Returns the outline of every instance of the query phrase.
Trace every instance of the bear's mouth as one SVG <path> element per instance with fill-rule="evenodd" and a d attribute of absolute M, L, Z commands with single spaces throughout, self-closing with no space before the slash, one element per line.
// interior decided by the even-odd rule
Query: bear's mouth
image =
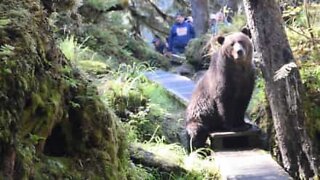
<path fill-rule="evenodd" d="M 239 60 L 243 58 L 244 56 L 244 52 L 243 51 L 239 51 L 237 52 L 233 55 L 235 60 Z"/>

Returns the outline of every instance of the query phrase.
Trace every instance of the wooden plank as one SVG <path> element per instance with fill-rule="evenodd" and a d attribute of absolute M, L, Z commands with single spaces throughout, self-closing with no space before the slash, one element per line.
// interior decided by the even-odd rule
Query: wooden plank
<path fill-rule="evenodd" d="M 157 70 L 153 72 L 149 72 L 145 73 L 145 75 L 149 80 L 153 81 L 158 84 L 165 88 L 170 94 L 183 104 L 187 105 L 191 98 L 192 92 L 195 86 L 195 84 L 193 81 L 186 77 L 171 73 L 163 71 L 164 70 Z"/>
<path fill-rule="evenodd" d="M 265 151 L 256 149 L 257 150 L 227 151 L 216 152 L 214 156 L 216 165 L 220 170 L 221 175 L 223 180 L 287 180 L 292 179 L 272 158 L 270 154 Z"/>
<path fill-rule="evenodd" d="M 260 129 L 256 126 L 252 125 L 253 126 L 249 129 L 245 131 L 241 131 L 237 132 L 233 131 L 221 132 L 215 132 L 210 134 L 210 135 L 212 138 L 229 137 L 247 136 L 256 135 L 260 133 Z"/>

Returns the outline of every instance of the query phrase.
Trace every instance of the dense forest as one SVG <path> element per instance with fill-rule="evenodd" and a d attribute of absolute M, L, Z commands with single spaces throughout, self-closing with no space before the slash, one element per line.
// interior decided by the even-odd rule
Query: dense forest
<path fill-rule="evenodd" d="M 250 33 L 254 51 L 253 62 L 256 68 L 256 81 L 254 91 L 246 114 L 262 131 L 261 148 L 271 154 L 289 175 L 295 179 L 319 179 L 320 125 L 320 32 L 319 5 L 317 0 L 268 0 L 258 2 L 254 0 L 157 0 L 68 0 L 61 1 L 51 0 L 0 0 L 0 179 L 221 179 L 219 169 L 214 162 L 214 150 L 206 149 L 189 153 L 185 148 L 186 142 L 183 135 L 186 106 L 160 86 L 148 80 L 143 73 L 160 69 L 187 77 L 196 82 L 208 68 L 211 55 L 220 47 L 214 42 L 216 37 L 238 31 L 246 27 Z M 171 36 L 171 29 L 176 20 L 177 14 L 192 18 L 192 26 L 196 35 L 188 43 L 183 54 L 176 56 L 166 51 L 158 52 L 155 41 L 166 42 Z M 219 27 L 213 26 L 213 19 L 216 20 L 220 12 L 227 19 Z"/>

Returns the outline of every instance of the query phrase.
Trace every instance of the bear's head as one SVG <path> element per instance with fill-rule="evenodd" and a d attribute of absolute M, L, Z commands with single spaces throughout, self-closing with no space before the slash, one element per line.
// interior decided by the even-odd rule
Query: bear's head
<path fill-rule="evenodd" d="M 250 39 L 248 38 L 249 34 L 245 34 L 249 31 L 243 30 L 242 32 L 238 32 L 230 34 L 225 36 L 221 36 L 217 37 L 217 42 L 221 45 L 221 49 L 220 49 L 223 55 L 234 60 L 239 61 L 247 61 L 245 62 L 251 61 L 252 57 L 253 46 Z"/>

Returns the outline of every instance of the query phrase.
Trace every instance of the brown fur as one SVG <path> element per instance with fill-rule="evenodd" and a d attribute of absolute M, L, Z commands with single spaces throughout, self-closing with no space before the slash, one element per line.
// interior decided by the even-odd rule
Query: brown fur
<path fill-rule="evenodd" d="M 186 127 L 188 138 L 192 140 L 192 146 L 196 148 L 203 147 L 210 132 L 228 130 L 233 130 L 245 126 L 244 117 L 245 112 L 251 97 L 254 85 L 254 69 L 252 65 L 252 44 L 249 38 L 245 34 L 238 32 L 226 36 L 226 37 L 217 37 L 218 42 L 222 45 L 218 52 L 212 55 L 211 62 L 208 70 L 197 84 L 189 104 L 186 111 Z M 243 52 L 236 52 L 234 47 L 243 47 Z"/>

